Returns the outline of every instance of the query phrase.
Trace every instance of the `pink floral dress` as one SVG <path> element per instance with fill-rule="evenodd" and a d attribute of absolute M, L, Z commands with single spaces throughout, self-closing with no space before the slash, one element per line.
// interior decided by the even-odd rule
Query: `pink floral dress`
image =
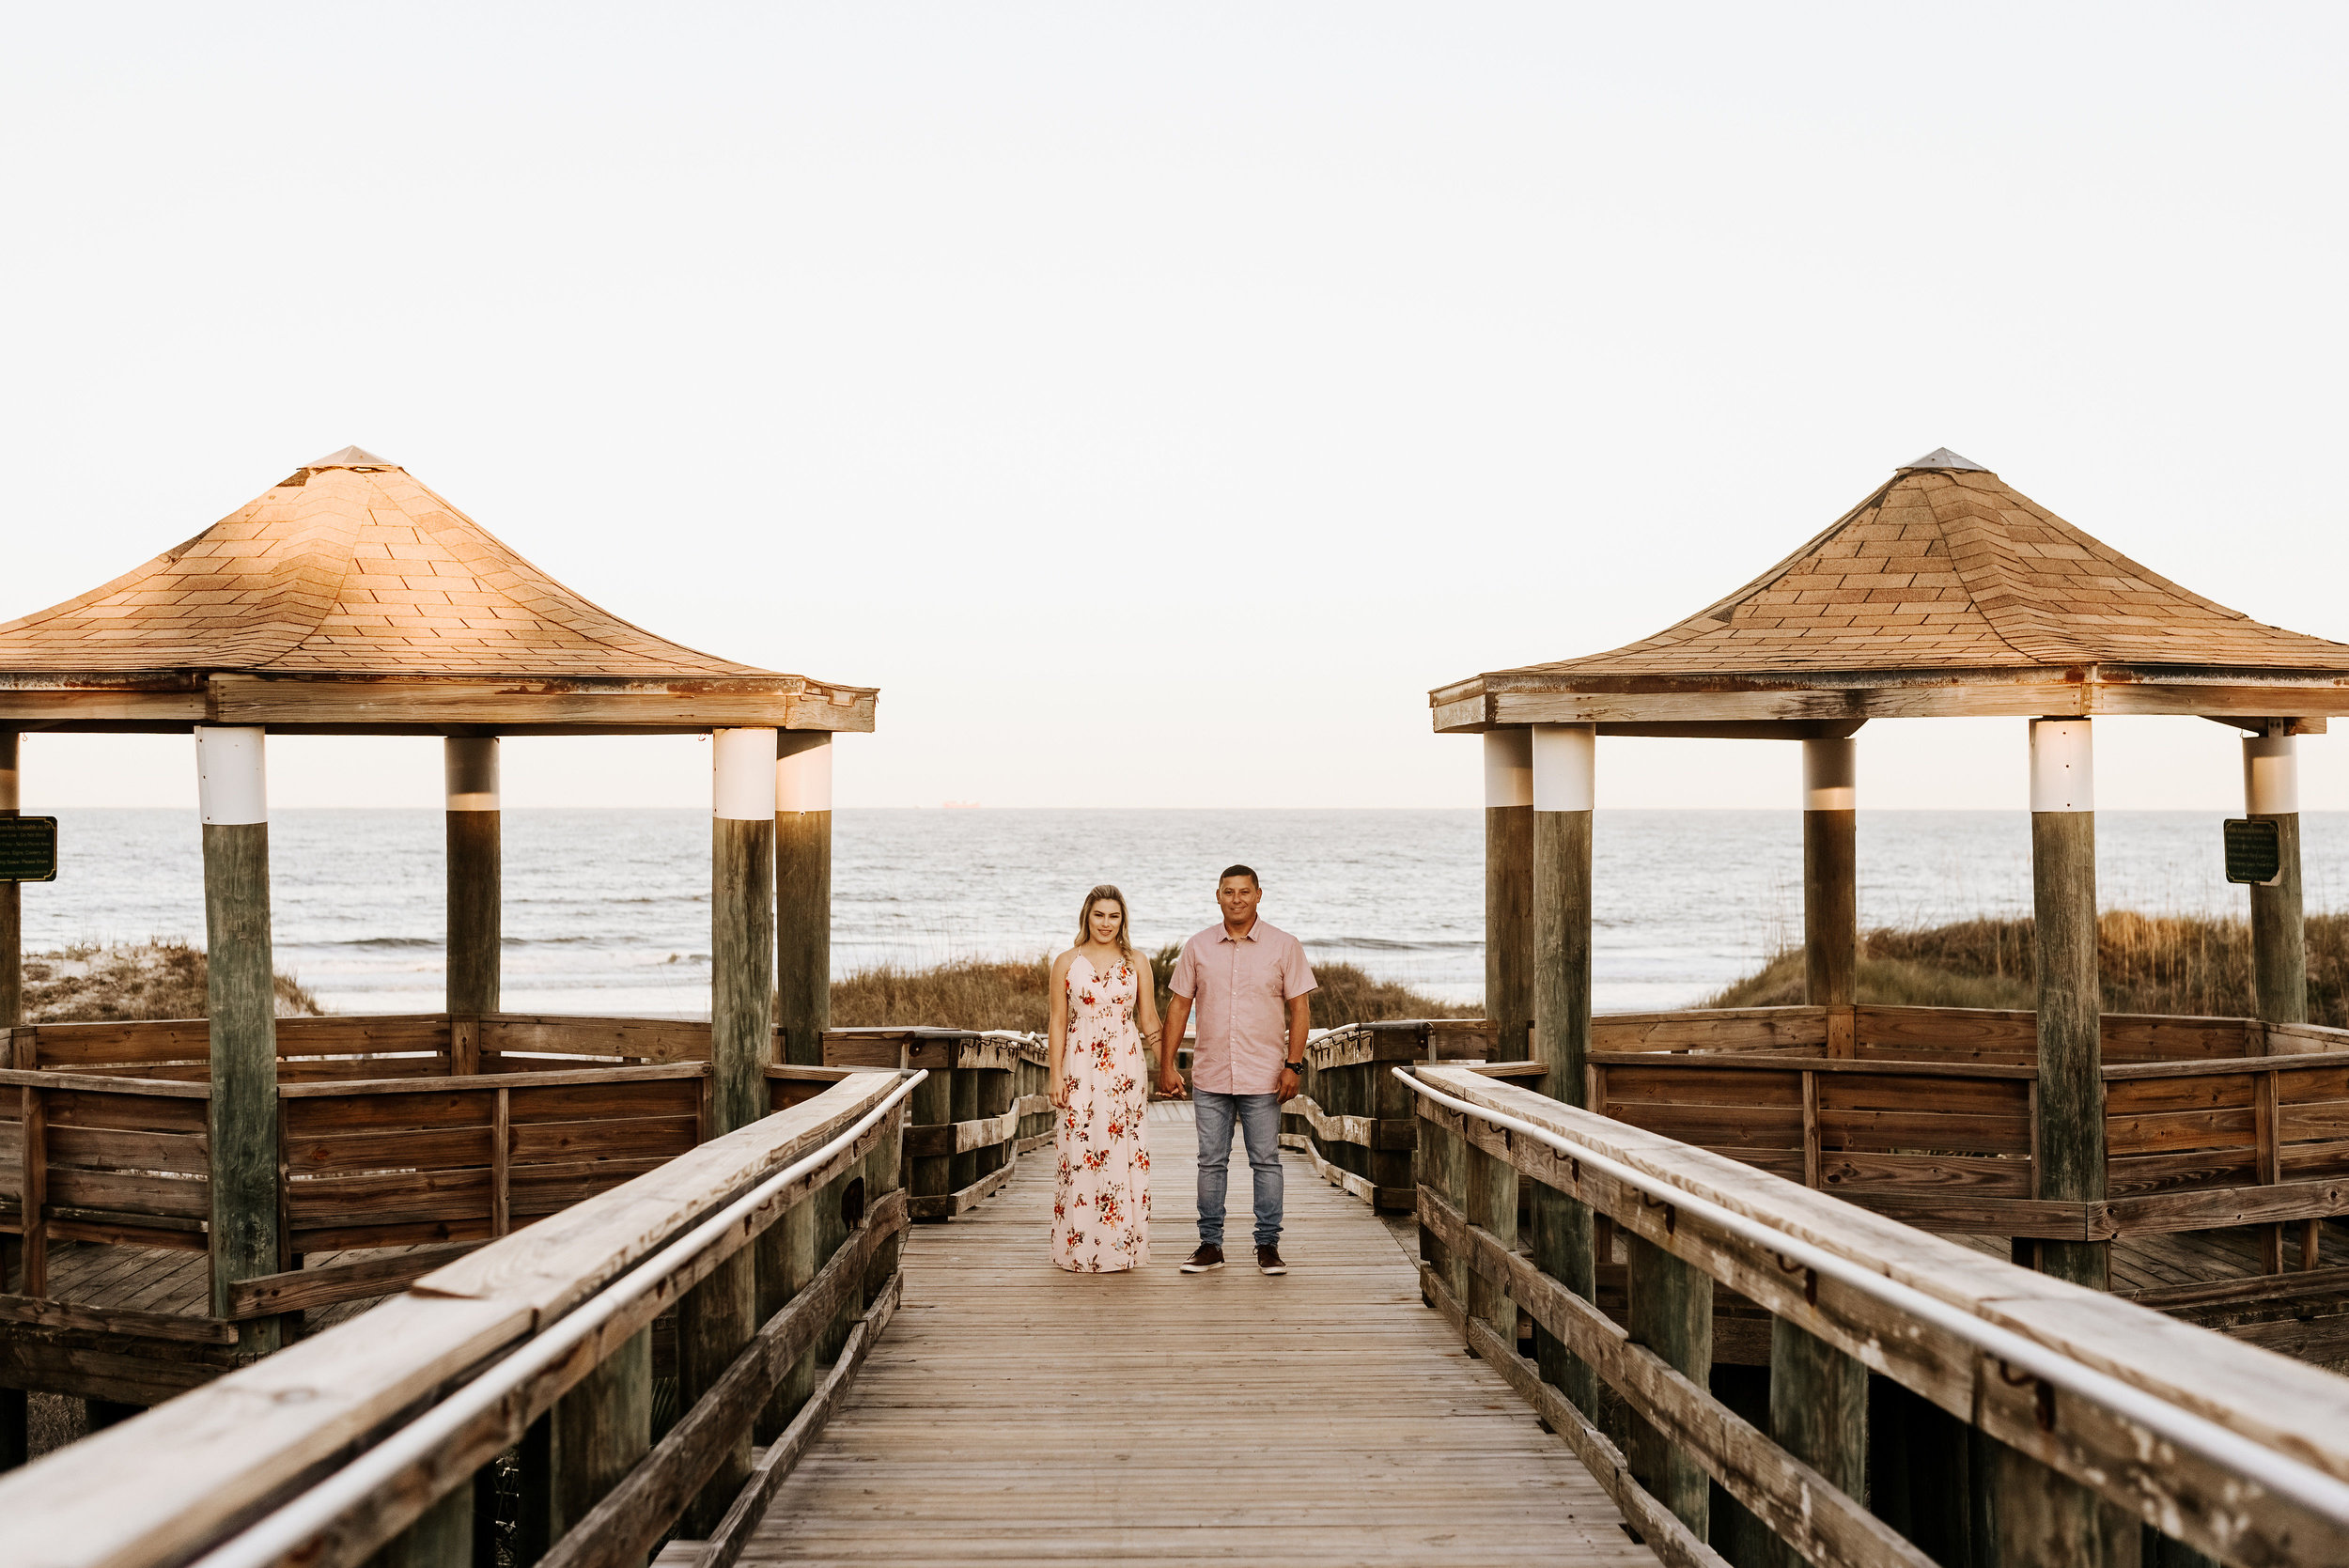
<path fill-rule="evenodd" d="M 1122 961 L 1105 977 L 1080 953 L 1066 974 L 1068 1024 L 1062 1071 L 1070 1083 L 1067 1108 L 1059 1111 L 1056 1124 L 1057 1175 L 1051 1240 L 1052 1261 L 1065 1271 L 1087 1272 L 1123 1271 L 1148 1262 L 1149 1158 L 1144 1129 L 1147 1092 L 1143 1040 L 1130 1014 L 1138 995 L 1138 975 L 1130 962 Z"/>

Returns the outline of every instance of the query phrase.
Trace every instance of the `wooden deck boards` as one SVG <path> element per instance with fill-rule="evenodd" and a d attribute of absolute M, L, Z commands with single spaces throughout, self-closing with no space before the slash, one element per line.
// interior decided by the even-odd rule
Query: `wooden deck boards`
<path fill-rule="evenodd" d="M 1184 1277 L 1175 1266 L 1195 1241 L 1195 1146 L 1188 1105 L 1153 1107 L 1153 1263 L 1134 1275 L 1070 1276 L 1050 1265 L 1046 1230 L 1052 1183 L 1049 1157 L 1028 1160 L 1003 1195 L 949 1225 L 915 1227 L 908 1247 L 904 1305 L 818 1443 L 779 1492 L 743 1561 L 762 1563 L 1228 1562 L 1347 1563 L 1448 1561 L 1653 1566 L 1595 1482 L 1494 1374 L 1466 1355 L 1420 1299 L 1410 1262 L 1384 1223 L 1314 1175 L 1301 1156 L 1286 1156 L 1288 1277 L 1265 1278 L 1238 1261 L 1220 1274 Z M 1236 1157 L 1234 1238 L 1247 1239 L 1245 1163 Z"/>

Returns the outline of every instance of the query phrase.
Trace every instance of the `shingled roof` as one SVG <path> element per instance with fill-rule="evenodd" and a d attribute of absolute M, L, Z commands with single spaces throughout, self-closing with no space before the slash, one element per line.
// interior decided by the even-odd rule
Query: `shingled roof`
<path fill-rule="evenodd" d="M 1839 720 L 1846 729 L 1868 717 L 1998 713 L 2205 712 L 2215 717 L 2308 717 L 2349 704 L 2349 645 L 2264 625 L 2157 575 L 2017 492 L 1990 472 L 1943 448 L 1911 463 L 1800 549 L 1732 594 L 1656 635 L 1606 653 L 1486 674 L 1432 693 L 1439 729 L 1481 729 L 1499 722 L 1594 722 L 1636 726 Z"/>
<path fill-rule="evenodd" d="M 285 728 L 692 730 L 720 723 L 869 730 L 874 695 L 717 658 L 663 639 L 601 610 L 527 561 L 400 467 L 353 445 L 307 465 L 201 534 L 87 594 L 0 626 L 0 722 L 48 719 L 51 727 L 170 728 L 199 721 L 263 722 Z"/>

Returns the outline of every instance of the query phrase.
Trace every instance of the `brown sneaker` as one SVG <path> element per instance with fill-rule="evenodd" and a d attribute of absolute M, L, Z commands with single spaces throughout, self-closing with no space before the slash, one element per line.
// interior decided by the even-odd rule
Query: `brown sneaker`
<path fill-rule="evenodd" d="M 1277 1245 L 1261 1245 L 1255 1248 L 1257 1265 L 1260 1273 L 1268 1276 L 1283 1275 L 1288 1271 L 1286 1265 L 1278 1252 Z"/>
<path fill-rule="evenodd" d="M 1180 1265 L 1180 1271 L 1189 1274 L 1202 1273 L 1222 1268 L 1225 1262 L 1221 1247 L 1202 1244 Z"/>

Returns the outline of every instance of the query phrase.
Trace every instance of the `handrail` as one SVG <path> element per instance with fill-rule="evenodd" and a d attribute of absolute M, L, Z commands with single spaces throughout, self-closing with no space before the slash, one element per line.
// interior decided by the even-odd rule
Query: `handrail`
<path fill-rule="evenodd" d="M 303 1559 L 337 1519 L 448 1440 L 537 1374 L 554 1365 L 610 1319 L 680 1271 L 725 1236 L 735 1225 L 778 1193 L 852 1146 L 929 1076 L 916 1070 L 861 1118 L 822 1146 L 766 1179 L 640 1263 L 505 1359 L 316 1485 L 195 1560 L 193 1568 L 255 1568 Z"/>
<path fill-rule="evenodd" d="M 1534 1123 L 1447 1094 L 1401 1067 L 1392 1070 L 1415 1093 L 1459 1113 L 1532 1140 L 1732 1234 L 1968 1342 L 1983 1353 L 2118 1414 L 2155 1434 L 2344 1527 L 2349 1527 L 2349 1483 L 2039 1343 L 1818 1246 L 1786 1230 L 1746 1216 Z"/>

